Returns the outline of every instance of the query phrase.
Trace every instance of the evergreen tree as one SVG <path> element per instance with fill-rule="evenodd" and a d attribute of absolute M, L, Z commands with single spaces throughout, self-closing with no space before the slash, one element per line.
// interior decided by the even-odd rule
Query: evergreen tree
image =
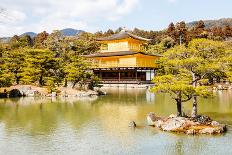
<path fill-rule="evenodd" d="M 188 42 L 188 31 L 186 25 L 184 21 L 183 21 L 179 23 L 177 23 L 176 28 L 176 42 L 180 45 L 181 45 Z"/>
<path fill-rule="evenodd" d="M 170 23 L 166 32 L 168 36 L 175 40 L 176 38 L 176 34 L 177 36 L 176 31 L 174 23 Z"/>
<path fill-rule="evenodd" d="M 11 74 L 8 73 L 6 69 L 7 69 L 6 65 L 5 64 L 5 53 L 4 49 L 0 46 L 0 88 L 2 87 L 6 87 L 12 85 L 13 79 L 11 75 Z"/>
<path fill-rule="evenodd" d="M 77 85 L 75 84 L 79 84 L 81 88 L 84 84 L 85 86 L 86 81 L 91 79 L 92 73 L 88 71 L 90 68 L 90 64 L 85 60 L 83 58 L 76 54 L 73 54 L 71 58 L 70 56 L 70 62 L 65 65 L 67 66 L 64 67 L 66 74 L 67 80 L 71 82 L 72 82 L 72 88 L 73 88 Z"/>
<path fill-rule="evenodd" d="M 25 63 L 24 64 L 25 60 L 25 54 L 23 49 L 15 49 L 17 50 L 6 51 L 5 54 L 5 63 L 4 63 L 6 70 L 9 75 L 11 74 L 14 80 L 15 84 L 19 84 L 20 81 L 22 77 L 23 70 Z"/>
<path fill-rule="evenodd" d="M 192 33 L 192 37 L 195 38 L 207 38 L 208 36 L 208 34 L 206 30 L 205 29 L 205 25 L 204 21 L 200 20 L 201 21 L 197 22 L 196 26 L 193 28 Z"/>
<path fill-rule="evenodd" d="M 172 98 L 176 101 L 177 109 L 177 116 L 181 117 L 182 115 L 183 117 L 182 104 L 184 102 L 186 102 L 190 100 L 195 92 L 195 90 L 193 86 L 189 85 L 189 78 L 185 78 L 187 77 L 183 75 L 178 73 L 176 74 L 171 74 L 171 72 L 166 72 L 167 74 L 159 76 L 156 76 L 154 79 L 155 87 L 152 88 L 152 91 L 161 92 L 170 94 Z"/>
<path fill-rule="evenodd" d="M 19 41 L 19 36 L 15 35 L 10 39 L 9 44 L 10 48 L 14 49 L 19 47 L 20 46 Z"/>
<path fill-rule="evenodd" d="M 28 35 L 27 35 L 20 37 L 18 41 L 19 43 L 19 47 L 21 48 L 28 47 L 32 47 L 33 46 L 33 42 L 32 38 Z"/>
<path fill-rule="evenodd" d="M 104 34 L 104 36 L 110 36 L 114 34 L 114 31 L 111 29 L 107 30 Z"/>
<path fill-rule="evenodd" d="M 46 31 L 44 31 L 42 32 L 37 34 L 35 38 L 34 39 L 34 44 L 35 48 L 45 48 L 45 39 L 46 41 L 49 35 Z"/>
<path fill-rule="evenodd" d="M 50 81 L 50 73 L 51 69 L 57 68 L 57 59 L 59 58 L 54 58 L 55 53 L 51 51 L 47 50 L 31 49 L 27 49 L 29 50 L 25 50 L 26 57 L 25 58 L 25 66 L 23 74 L 23 82 L 27 84 L 36 83 L 38 83 L 39 86 L 45 86 L 49 79 Z"/>
<path fill-rule="evenodd" d="M 197 39 L 199 40 L 194 40 L 189 43 L 188 48 L 182 46 L 178 47 L 176 47 L 164 53 L 165 55 L 165 65 L 173 70 L 173 73 L 178 73 L 180 72 L 186 74 L 186 76 L 191 77 L 191 81 L 188 82 L 192 84 L 192 85 L 194 89 L 198 89 L 201 87 L 197 84 L 201 81 L 201 82 L 205 82 L 206 76 L 214 72 L 222 69 L 222 65 L 220 59 L 225 53 L 223 46 L 224 45 L 220 42 L 213 41 L 204 39 Z M 191 95 L 193 95 L 193 106 L 192 117 L 196 117 L 197 115 L 197 96 L 202 93 L 200 91 L 198 94 L 196 90 L 196 93 Z"/>
<path fill-rule="evenodd" d="M 223 35 L 224 33 L 225 38 L 229 38 L 232 37 L 232 28 L 228 25 L 226 26 L 225 26 L 223 30 Z"/>

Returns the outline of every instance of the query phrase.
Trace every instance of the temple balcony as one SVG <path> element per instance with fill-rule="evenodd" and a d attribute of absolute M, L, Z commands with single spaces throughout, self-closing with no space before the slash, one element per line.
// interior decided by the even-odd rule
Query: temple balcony
<path fill-rule="evenodd" d="M 157 64 L 150 62 L 143 62 L 133 63 L 135 64 L 131 63 L 108 63 L 94 62 L 92 66 L 92 68 L 100 68 L 98 69 L 105 68 L 136 68 L 143 67 L 143 68 L 145 67 L 156 68 L 158 67 Z"/>

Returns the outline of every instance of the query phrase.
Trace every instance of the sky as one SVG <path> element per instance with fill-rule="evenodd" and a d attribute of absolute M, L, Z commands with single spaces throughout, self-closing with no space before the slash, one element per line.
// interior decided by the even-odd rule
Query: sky
<path fill-rule="evenodd" d="M 51 32 L 54 30 L 59 30 L 65 28 L 71 28 L 84 30 L 89 32 L 104 31 L 108 29 L 116 29 L 119 27 L 125 27 L 128 29 L 138 28 L 148 30 L 160 30 L 165 28 L 172 22 L 184 21 L 189 22 L 203 19 L 211 19 L 228 18 L 232 17 L 232 12 L 231 8 L 232 4 L 232 0 L 0 0 L 0 37 L 11 36 L 15 34 L 19 35 L 25 32 L 36 32 L 36 33 L 44 31 Z"/>

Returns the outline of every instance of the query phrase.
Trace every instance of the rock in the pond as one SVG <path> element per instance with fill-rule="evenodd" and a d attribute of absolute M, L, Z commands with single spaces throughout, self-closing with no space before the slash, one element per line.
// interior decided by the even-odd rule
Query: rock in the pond
<path fill-rule="evenodd" d="M 21 92 L 17 89 L 12 89 L 9 93 L 9 97 L 13 97 L 11 98 L 18 97 L 22 97 L 22 96 Z"/>
<path fill-rule="evenodd" d="M 147 124 L 150 126 L 156 126 L 157 121 L 156 123 L 156 121 L 161 120 L 161 118 L 156 116 L 155 115 L 153 112 L 150 112 L 147 116 Z"/>
<path fill-rule="evenodd" d="M 186 122 L 184 118 L 182 117 L 177 117 L 175 118 L 171 118 L 164 122 L 161 127 L 164 131 L 175 131 L 181 128 L 184 128 L 185 126 L 185 122 Z"/>
<path fill-rule="evenodd" d="M 199 133 L 202 134 L 210 134 L 221 133 L 216 129 L 218 128 L 208 127 L 206 128 L 205 128 L 201 130 L 199 130 Z"/>
<path fill-rule="evenodd" d="M 160 128 L 161 128 L 164 122 L 163 120 L 158 120 L 154 122 L 155 127 Z"/>
<path fill-rule="evenodd" d="M 219 126 L 221 124 L 216 121 L 212 121 L 211 124 L 213 126 Z"/>
<path fill-rule="evenodd" d="M 0 98 L 7 98 L 7 90 L 5 88 L 3 93 L 0 93 Z"/>
<path fill-rule="evenodd" d="M 132 128 L 136 127 L 136 123 L 133 121 L 131 121 L 128 126 L 130 127 L 134 127 Z"/>
<path fill-rule="evenodd" d="M 173 114 L 172 114 L 168 117 L 170 118 L 174 118 L 178 116 Z"/>
<path fill-rule="evenodd" d="M 193 129 L 190 129 L 186 131 L 186 134 L 191 135 L 197 134 L 195 133 L 197 132 Z"/>

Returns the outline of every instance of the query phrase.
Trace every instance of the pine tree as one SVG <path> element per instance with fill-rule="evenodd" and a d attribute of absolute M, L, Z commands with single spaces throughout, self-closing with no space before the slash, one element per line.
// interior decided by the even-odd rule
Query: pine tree
<path fill-rule="evenodd" d="M 191 79 L 189 82 L 195 90 L 195 93 L 192 94 L 193 100 L 193 108 L 192 117 L 196 117 L 197 115 L 197 96 L 202 94 L 205 95 L 205 91 L 198 85 L 199 81 L 204 82 L 207 80 L 207 75 L 208 75 L 214 72 L 222 69 L 222 65 L 220 59 L 220 58 L 224 56 L 225 52 L 223 43 L 215 41 L 213 41 L 205 39 L 198 39 L 190 42 L 187 47 L 182 46 L 171 49 L 164 53 L 165 57 L 165 62 L 164 66 L 172 70 L 172 73 L 184 74 L 190 78 Z"/>
<path fill-rule="evenodd" d="M 175 27 L 174 23 L 170 23 L 166 32 L 167 35 L 173 39 L 176 40 L 176 34 L 177 36 Z"/>
<path fill-rule="evenodd" d="M 25 63 L 24 64 L 25 60 L 25 56 L 24 51 L 23 49 L 14 49 L 16 50 L 6 51 L 5 54 L 5 58 L 4 58 L 6 70 L 9 75 L 11 74 L 14 80 L 15 84 L 19 84 L 22 77 L 23 70 Z"/>
<path fill-rule="evenodd" d="M 48 38 L 49 34 L 45 31 L 42 32 L 37 34 L 37 35 L 34 39 L 34 44 L 35 48 L 45 48 L 45 40 Z"/>
<path fill-rule="evenodd" d="M 177 23 L 176 28 L 176 40 L 179 45 L 181 45 L 188 42 L 188 31 L 186 25 L 184 21 L 183 21 L 179 23 Z"/>

